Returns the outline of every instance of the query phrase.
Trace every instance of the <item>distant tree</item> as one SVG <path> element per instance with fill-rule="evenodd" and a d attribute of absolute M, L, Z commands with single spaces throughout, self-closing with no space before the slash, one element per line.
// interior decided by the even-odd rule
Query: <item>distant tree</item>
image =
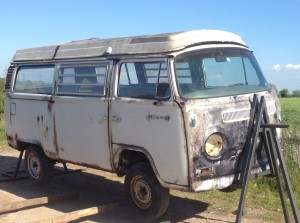
<path fill-rule="evenodd" d="M 279 92 L 281 97 L 288 97 L 289 93 L 288 89 L 281 89 L 283 90 L 279 90 L 281 91 Z"/>
<path fill-rule="evenodd" d="M 293 96 L 296 97 L 300 97 L 300 90 L 296 90 L 292 91 Z"/>

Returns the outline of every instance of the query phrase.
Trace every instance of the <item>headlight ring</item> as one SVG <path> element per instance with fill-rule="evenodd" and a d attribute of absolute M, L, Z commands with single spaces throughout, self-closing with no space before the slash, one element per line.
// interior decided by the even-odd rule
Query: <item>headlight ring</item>
<path fill-rule="evenodd" d="M 207 157 L 210 159 L 216 160 L 221 158 L 224 149 L 225 141 L 224 137 L 222 134 L 218 133 L 213 133 L 207 138 L 205 142 L 204 151 Z"/>

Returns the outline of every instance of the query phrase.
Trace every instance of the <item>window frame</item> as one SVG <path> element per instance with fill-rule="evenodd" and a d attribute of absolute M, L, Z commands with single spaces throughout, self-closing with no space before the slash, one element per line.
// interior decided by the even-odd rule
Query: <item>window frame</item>
<path fill-rule="evenodd" d="M 154 57 L 152 58 L 132 58 L 119 60 L 117 64 L 115 65 L 116 67 L 114 74 L 114 80 L 112 96 L 119 99 L 128 100 L 145 101 L 143 100 L 150 101 L 159 101 L 157 100 L 164 101 L 171 101 L 173 97 L 173 85 L 169 61 L 168 58 L 164 57 Z M 135 62 L 156 63 L 162 63 L 162 62 L 166 63 L 166 69 L 169 87 L 170 87 L 170 96 L 166 98 L 162 98 L 156 97 L 152 99 L 148 98 L 142 98 L 130 97 L 120 96 L 118 95 L 119 89 L 119 84 L 122 64 L 127 63 L 137 63 Z M 157 94 L 157 85 L 156 87 L 156 96 Z"/>
<path fill-rule="evenodd" d="M 54 92 L 55 88 L 56 71 L 56 67 L 55 64 L 21 64 L 20 66 L 19 64 L 15 70 L 13 80 L 13 84 L 11 87 L 12 93 L 19 95 L 37 95 L 48 96 L 52 96 Z M 24 68 L 53 68 L 52 90 L 51 93 L 38 93 L 28 92 L 16 91 L 15 86 L 16 88 L 16 83 L 18 76 L 20 70 Z"/>
<path fill-rule="evenodd" d="M 109 76 L 112 62 L 110 61 L 104 60 L 106 61 L 77 61 L 79 62 L 74 61 L 66 62 L 62 62 L 56 65 L 55 85 L 54 94 L 56 96 L 61 96 L 80 97 L 97 97 L 102 98 L 107 96 L 109 91 L 108 89 L 109 83 L 108 84 L 109 78 Z M 106 67 L 105 81 L 103 87 L 103 91 L 101 94 L 89 93 L 78 93 L 72 92 L 74 93 L 68 92 L 59 92 L 58 87 L 59 83 L 60 71 L 61 68 L 69 68 L 82 67 L 86 67 L 84 66 L 89 67 L 95 67 L 97 66 Z M 93 85 L 98 86 L 95 84 L 85 84 L 88 85 Z M 80 84 L 73 84 L 76 85 L 82 85 Z"/>

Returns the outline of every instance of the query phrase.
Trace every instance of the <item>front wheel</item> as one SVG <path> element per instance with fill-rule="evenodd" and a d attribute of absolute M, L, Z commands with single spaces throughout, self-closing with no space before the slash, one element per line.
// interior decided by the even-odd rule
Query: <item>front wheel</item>
<path fill-rule="evenodd" d="M 32 147 L 27 149 L 25 155 L 25 164 L 27 172 L 30 178 L 36 183 L 42 185 L 46 184 L 49 180 L 49 179 L 53 166 L 54 163 L 44 155 L 42 149 Z"/>
<path fill-rule="evenodd" d="M 148 217 L 153 218 L 157 218 L 163 215 L 167 211 L 169 204 L 169 190 L 161 186 L 155 176 L 151 169 L 148 165 L 144 163 L 140 163 L 133 166 L 129 169 L 127 174 L 125 178 L 125 188 L 128 195 L 133 203 L 142 213 Z"/>

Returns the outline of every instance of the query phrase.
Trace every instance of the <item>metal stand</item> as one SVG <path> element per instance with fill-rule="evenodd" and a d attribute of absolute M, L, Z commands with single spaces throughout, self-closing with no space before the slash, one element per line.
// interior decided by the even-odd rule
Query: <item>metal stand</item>
<path fill-rule="evenodd" d="M 299 223 L 300 221 L 299 209 L 297 205 L 296 200 L 291 185 L 285 161 L 281 150 L 279 144 L 276 132 L 276 128 L 287 128 L 289 125 L 275 124 L 270 124 L 265 99 L 262 95 L 259 101 L 257 95 L 254 95 L 248 131 L 242 163 L 242 170 L 240 180 L 242 188 L 236 219 L 237 223 L 241 222 L 243 214 L 246 195 L 250 175 L 253 163 L 254 154 L 260 140 L 265 150 L 270 168 L 271 175 L 276 178 L 277 186 L 284 214 L 285 222 L 289 223 L 290 222 L 288 210 L 285 198 L 284 197 L 284 189 L 280 177 L 280 173 L 282 174 L 285 186 L 291 206 L 292 211 L 295 222 Z"/>
<path fill-rule="evenodd" d="M 25 170 L 20 170 L 21 162 L 22 164 L 22 159 L 24 154 L 24 150 L 21 150 L 18 159 L 17 164 L 14 170 L 12 171 L 8 171 L 0 174 L 4 177 L 4 179 L 0 179 L 0 183 L 3 182 L 15 181 L 19 180 L 26 179 L 28 178 L 27 171 Z M 63 162 L 63 171 L 59 170 L 61 169 L 54 168 L 53 175 L 59 175 L 73 173 L 82 171 L 82 169 L 69 170 L 65 162 Z"/>
<path fill-rule="evenodd" d="M 24 152 L 24 150 L 21 150 L 19 155 L 17 164 L 15 169 L 13 170 L 15 171 L 8 171 L 1 174 L 6 179 L 0 179 L 0 182 L 3 182 L 14 181 L 28 178 L 27 174 L 25 170 L 20 170 L 20 167 L 22 160 Z M 21 174 L 23 175 L 20 175 Z"/>

